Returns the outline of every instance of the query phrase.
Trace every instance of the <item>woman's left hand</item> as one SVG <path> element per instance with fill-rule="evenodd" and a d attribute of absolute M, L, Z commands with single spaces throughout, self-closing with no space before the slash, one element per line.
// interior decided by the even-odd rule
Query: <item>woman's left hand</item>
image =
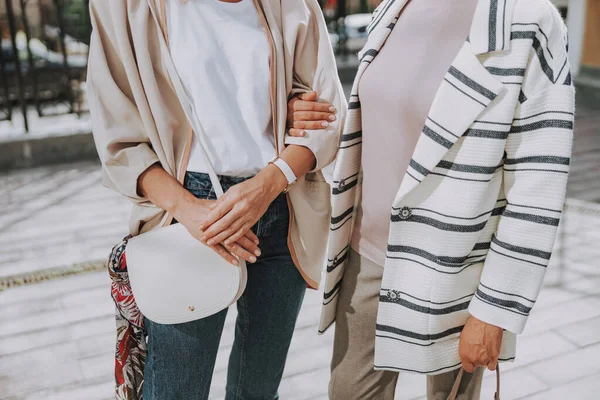
<path fill-rule="evenodd" d="M 503 335 L 503 329 L 499 327 L 492 325 L 471 316 L 468 320 L 463 329 L 460 336 L 459 349 L 459 355 L 464 369 L 469 373 L 473 373 L 476 367 L 486 367 L 490 370 L 495 370 L 497 365 L 498 359 L 500 353 Z"/>
<path fill-rule="evenodd" d="M 254 177 L 232 187 L 218 199 L 207 218 L 200 228 L 204 233 L 203 242 L 210 246 L 219 243 L 223 243 L 227 245 L 235 243 L 244 236 L 247 231 L 258 222 L 273 201 L 287 187 L 287 180 L 278 167 L 271 164 Z"/>

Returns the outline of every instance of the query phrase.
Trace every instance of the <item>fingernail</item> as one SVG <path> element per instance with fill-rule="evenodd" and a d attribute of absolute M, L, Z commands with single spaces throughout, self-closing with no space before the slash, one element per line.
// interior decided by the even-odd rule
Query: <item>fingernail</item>
<path fill-rule="evenodd" d="M 326 127 L 330 124 L 327 122 L 323 122 L 320 124 L 324 127 Z"/>
<path fill-rule="evenodd" d="M 207 244 L 209 245 L 213 245 L 214 244 L 214 240 L 213 239 L 209 239 L 211 240 L 208 240 Z"/>
<path fill-rule="evenodd" d="M 257 245 L 259 245 L 259 240 L 257 239 L 253 241 L 255 242 L 254 243 Z"/>
<path fill-rule="evenodd" d="M 303 130 L 300 134 L 300 136 L 305 136 L 306 134 L 305 130 L 304 132 Z"/>
<path fill-rule="evenodd" d="M 233 259 L 232 262 L 233 265 L 238 266 L 239 264 L 238 260 L 237 259 Z"/>
<path fill-rule="evenodd" d="M 254 253 L 257 257 L 261 255 L 261 251 L 260 250 L 256 250 L 255 252 L 254 250 Z"/>
<path fill-rule="evenodd" d="M 336 112 L 336 108 L 332 106 L 332 107 L 329 108 L 329 111 L 334 112 Z"/>
<path fill-rule="evenodd" d="M 251 257 L 249 258 L 252 263 L 256 262 L 257 258 L 256 260 L 256 257 L 253 256 L 249 256 Z"/>
<path fill-rule="evenodd" d="M 336 120 L 336 116 L 335 115 L 331 115 L 329 118 L 329 120 L 334 121 Z"/>

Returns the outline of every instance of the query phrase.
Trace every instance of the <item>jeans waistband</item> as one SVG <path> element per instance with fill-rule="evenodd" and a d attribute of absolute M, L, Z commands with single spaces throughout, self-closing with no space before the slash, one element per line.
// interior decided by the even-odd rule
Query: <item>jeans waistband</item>
<path fill-rule="evenodd" d="M 199 172 L 187 171 L 185 177 L 185 181 L 184 185 L 186 187 L 200 184 L 208 187 L 212 187 L 212 183 L 208 174 Z M 248 177 L 238 177 L 219 175 L 219 181 L 224 191 L 233 186 L 240 183 L 252 178 L 252 176 Z"/>

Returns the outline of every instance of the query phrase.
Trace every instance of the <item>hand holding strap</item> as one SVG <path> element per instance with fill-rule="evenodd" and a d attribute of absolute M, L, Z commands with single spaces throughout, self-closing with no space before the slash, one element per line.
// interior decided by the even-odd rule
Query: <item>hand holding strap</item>
<path fill-rule="evenodd" d="M 458 393 L 460 386 L 465 370 L 461 368 L 455 381 L 449 396 L 448 396 L 447 400 L 457 400 Z M 499 364 L 497 364 L 496 369 L 496 392 L 493 400 L 500 400 L 500 377 Z"/>

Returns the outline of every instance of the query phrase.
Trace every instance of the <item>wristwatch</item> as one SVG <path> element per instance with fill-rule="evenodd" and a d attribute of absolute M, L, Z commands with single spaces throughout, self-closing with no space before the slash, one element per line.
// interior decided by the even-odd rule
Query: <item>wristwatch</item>
<path fill-rule="evenodd" d="M 287 193 L 290 189 L 293 184 L 297 181 L 297 178 L 291 167 L 290 167 L 286 161 L 278 156 L 277 155 L 274 159 L 269 162 L 269 164 L 273 164 L 279 168 L 286 178 L 288 183 L 287 187 L 284 189 L 283 193 Z"/>

